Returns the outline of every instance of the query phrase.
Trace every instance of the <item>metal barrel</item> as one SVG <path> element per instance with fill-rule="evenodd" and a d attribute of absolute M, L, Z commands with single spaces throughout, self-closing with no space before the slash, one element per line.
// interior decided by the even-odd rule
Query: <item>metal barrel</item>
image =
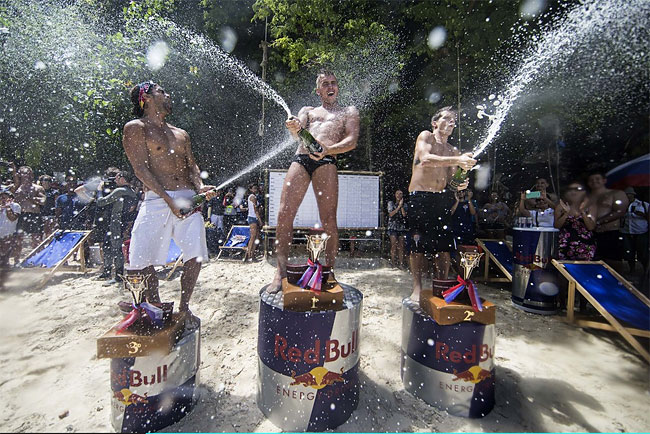
<path fill-rule="evenodd" d="M 451 415 L 474 418 L 484 417 L 492 410 L 495 400 L 495 365 L 494 360 L 495 324 L 486 325 L 473 322 L 463 322 L 452 325 L 439 325 L 418 306 L 407 297 L 402 304 L 403 325 L 402 323 L 401 376 L 405 389 L 410 393 L 431 405 L 446 411 Z"/>
<path fill-rule="evenodd" d="M 512 284 L 512 301 L 515 306 L 527 312 L 549 315 L 557 313 L 557 296 L 559 292 L 557 273 L 551 263 L 551 259 L 556 257 L 556 249 L 559 230 L 554 228 L 534 227 L 532 228 L 515 228 L 513 239 L 514 269 Z"/>
<path fill-rule="evenodd" d="M 286 431 L 322 431 L 335 428 L 347 421 L 359 403 L 360 383 L 358 374 L 360 355 L 359 351 L 362 301 L 363 295 L 353 287 L 341 284 L 344 292 L 344 309 L 339 311 L 303 312 L 288 311 L 282 309 L 282 293 L 268 294 L 264 287 L 260 293 L 260 307 L 258 337 L 257 405 L 266 417 L 277 426 Z"/>
<path fill-rule="evenodd" d="M 200 327 L 190 331 L 186 330 L 169 354 L 129 358 L 111 358 L 111 422 L 116 432 L 150 432 L 160 430 L 178 421 L 191 411 L 196 401 L 194 393 L 199 381 L 198 372 L 200 361 Z"/>

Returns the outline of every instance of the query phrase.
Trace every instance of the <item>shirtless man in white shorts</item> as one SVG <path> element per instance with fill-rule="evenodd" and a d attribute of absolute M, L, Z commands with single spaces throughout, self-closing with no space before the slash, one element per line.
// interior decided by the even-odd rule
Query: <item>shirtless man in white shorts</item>
<path fill-rule="evenodd" d="M 199 274 L 202 261 L 207 261 L 208 253 L 203 219 L 201 213 L 195 212 L 183 215 L 181 210 L 189 206 L 191 197 L 197 193 L 206 192 L 207 201 L 215 196 L 214 187 L 203 185 L 199 168 L 192 153 L 189 136 L 186 131 L 166 123 L 165 119 L 172 111 L 171 97 L 159 85 L 152 82 L 144 82 L 131 89 L 131 100 L 134 106 L 133 113 L 140 118 L 127 122 L 124 128 L 123 146 L 136 175 L 146 188 L 145 198 L 134 223 L 129 251 L 129 274 L 143 274 L 147 276 L 148 291 L 145 296 L 149 302 L 159 302 L 158 281 L 153 266 L 165 264 L 172 238 L 182 251 L 184 263 L 181 281 L 181 297 L 179 310 L 189 321 L 193 319 L 189 307 L 189 301 Z"/>
<path fill-rule="evenodd" d="M 286 278 L 288 256 L 293 234 L 293 221 L 311 181 L 315 193 L 321 222 L 324 230 L 330 238 L 327 243 L 325 252 L 326 264 L 333 268 L 338 250 L 338 229 L 336 220 L 338 201 L 337 155 L 356 149 L 359 134 L 360 120 L 358 111 L 354 106 L 344 107 L 340 106 L 337 101 L 339 90 L 336 77 L 332 72 L 323 71 L 317 75 L 316 92 L 323 104 L 318 107 L 303 107 L 299 112 L 297 118 L 292 118 L 286 121 L 286 127 L 297 140 L 299 131 L 303 128 L 307 129 L 323 148 L 322 152 L 310 153 L 301 142 L 287 173 L 283 187 L 278 217 L 276 249 L 277 259 L 277 270 L 273 282 L 266 288 L 270 292 L 276 292 L 281 289 L 282 279 Z"/>

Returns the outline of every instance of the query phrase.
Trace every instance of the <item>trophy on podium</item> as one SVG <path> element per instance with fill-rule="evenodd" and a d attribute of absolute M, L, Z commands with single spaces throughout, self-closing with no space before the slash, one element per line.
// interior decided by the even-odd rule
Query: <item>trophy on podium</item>
<path fill-rule="evenodd" d="M 330 267 L 319 262 L 320 255 L 324 252 L 330 236 L 324 233 L 307 235 L 307 249 L 309 253 L 307 264 L 295 265 L 287 264 L 287 278 L 283 280 L 282 287 L 284 309 L 298 311 L 310 311 L 339 310 L 343 309 L 343 290 L 336 281 Z"/>
<path fill-rule="evenodd" d="M 173 303 L 150 303 L 145 301 L 145 296 L 148 290 L 147 281 L 148 276 L 136 274 L 123 276 L 124 288 L 131 293 L 132 301 L 131 309 L 117 326 L 116 333 L 119 334 L 129 329 L 133 332 L 140 334 L 146 334 L 161 328 L 170 323 Z M 120 307 L 129 309 L 126 303 L 121 302 Z"/>
<path fill-rule="evenodd" d="M 125 289 L 129 291 L 132 295 L 133 303 L 136 306 L 140 305 L 144 300 L 144 296 L 147 290 L 147 276 L 139 275 L 136 274 L 132 275 L 123 276 L 123 280 Z"/>
<path fill-rule="evenodd" d="M 493 324 L 495 320 L 495 305 L 481 299 L 473 282 L 469 279 L 473 270 L 478 264 L 483 255 L 476 246 L 460 246 L 459 251 L 461 257 L 460 264 L 463 276 L 458 275 L 456 280 L 443 281 L 447 285 L 445 290 L 432 291 L 423 290 L 420 300 L 420 308 L 441 325 L 449 325 L 465 321 L 479 322 L 485 324 Z"/>
<path fill-rule="evenodd" d="M 464 279 L 459 276 L 457 277 L 458 284 L 442 293 L 444 299 L 446 303 L 450 303 L 466 288 L 473 309 L 475 312 L 479 312 L 483 310 L 481 300 L 472 281 L 469 278 L 474 268 L 478 265 L 479 261 L 483 254 L 475 251 L 464 251 L 459 253 L 461 256 L 460 264 L 463 269 Z"/>

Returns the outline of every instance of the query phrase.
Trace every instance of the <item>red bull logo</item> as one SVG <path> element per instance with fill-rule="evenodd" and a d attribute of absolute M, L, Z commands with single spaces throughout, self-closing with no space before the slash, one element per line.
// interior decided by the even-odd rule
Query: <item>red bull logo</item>
<path fill-rule="evenodd" d="M 445 343 L 437 341 L 435 346 L 436 354 L 435 356 L 437 360 L 442 360 L 448 362 L 456 363 L 475 364 L 479 362 L 484 362 L 494 357 L 494 349 L 489 347 L 487 344 L 476 345 L 472 345 L 469 350 L 463 353 L 463 352 L 453 350 Z"/>
<path fill-rule="evenodd" d="M 138 387 L 144 385 L 150 385 L 159 384 L 167 382 L 168 370 L 168 365 L 157 366 L 156 372 L 145 376 L 141 371 L 135 370 L 130 370 L 127 368 L 123 369 L 121 372 L 112 374 L 112 381 L 117 384 L 129 387 Z"/>
<path fill-rule="evenodd" d="M 543 267 L 536 267 L 539 268 L 544 268 L 550 263 L 551 259 L 550 257 L 546 257 L 535 254 L 525 255 L 518 251 L 515 251 L 515 259 L 517 263 L 522 264 L 542 264 Z"/>
<path fill-rule="evenodd" d="M 146 404 L 150 401 L 148 401 L 147 393 L 144 393 L 144 396 L 139 395 L 131 392 L 130 390 L 125 388 L 114 392 L 114 398 L 118 400 L 118 401 L 126 406 L 142 404 Z"/>
<path fill-rule="evenodd" d="M 343 373 L 343 368 L 341 368 L 340 373 L 330 371 L 323 367 L 317 367 L 308 372 L 297 376 L 293 370 L 291 376 L 293 381 L 289 386 L 300 385 L 307 387 L 311 387 L 315 389 L 321 389 L 329 385 L 339 382 L 344 383 L 345 381 L 342 375 Z"/>
<path fill-rule="evenodd" d="M 477 365 L 475 365 L 464 371 L 460 372 L 454 369 L 453 374 L 454 376 L 451 383 L 442 381 L 439 382 L 439 388 L 446 391 L 452 391 L 458 393 L 473 393 L 475 385 L 492 376 L 491 372 L 482 368 Z"/>
<path fill-rule="evenodd" d="M 470 382 L 476 384 L 490 377 L 491 376 L 491 372 L 482 368 L 476 364 L 467 370 L 462 372 L 458 372 L 454 369 L 453 371 L 454 377 L 452 381 L 459 381 Z"/>
<path fill-rule="evenodd" d="M 303 386 L 303 388 L 288 388 L 277 385 L 276 394 L 299 400 L 314 400 L 316 396 L 316 391 L 337 383 L 349 384 L 343 377 L 343 367 L 338 373 L 330 371 L 323 367 L 316 367 L 308 372 L 298 375 L 293 370 L 291 375 L 292 381 L 289 386 Z M 329 393 L 323 390 L 328 399 L 339 395 L 343 392 L 339 390 L 334 390 Z"/>
<path fill-rule="evenodd" d="M 315 340 L 313 348 L 303 350 L 297 347 L 289 347 L 287 339 L 279 334 L 275 334 L 274 357 L 279 357 L 286 361 L 297 363 L 304 362 L 308 364 L 319 364 L 321 359 L 321 349 L 324 349 L 325 358 L 325 362 L 333 362 L 340 358 L 346 358 L 357 351 L 358 341 L 358 330 L 352 332 L 352 338 L 347 344 L 341 345 L 338 340 L 334 339 L 325 340 L 325 344 L 322 348 L 320 339 Z"/>

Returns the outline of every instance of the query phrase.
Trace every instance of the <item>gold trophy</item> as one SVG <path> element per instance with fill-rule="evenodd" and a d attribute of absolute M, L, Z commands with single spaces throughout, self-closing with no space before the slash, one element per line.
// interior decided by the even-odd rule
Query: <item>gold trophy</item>
<path fill-rule="evenodd" d="M 486 324 L 495 324 L 495 307 L 493 303 L 481 299 L 470 277 L 474 268 L 478 265 L 483 253 L 474 250 L 472 251 L 458 251 L 461 257 L 460 264 L 463 270 L 463 277 L 458 276 L 456 284 L 443 292 L 434 294 L 433 291 L 423 290 L 421 294 L 420 303 L 421 309 L 430 316 L 440 325 L 450 325 L 468 321 Z"/>
<path fill-rule="evenodd" d="M 295 265 L 287 264 L 287 277 L 283 282 L 283 303 L 284 309 L 296 311 L 312 311 L 339 310 L 343 309 L 343 290 L 334 278 L 331 267 L 321 264 L 318 260 L 326 248 L 330 235 L 323 234 L 307 235 L 307 249 L 309 253 L 309 260 L 307 264 Z"/>
<path fill-rule="evenodd" d="M 480 259 L 483 255 L 483 253 L 475 252 L 459 252 L 461 256 L 460 264 L 463 268 L 464 274 L 464 279 L 467 280 L 471 275 L 473 270 L 479 263 Z"/>
<path fill-rule="evenodd" d="M 329 240 L 330 236 L 324 233 L 321 235 L 306 235 L 307 243 L 307 249 L 309 253 L 312 262 L 317 263 L 320 255 L 326 248 L 327 241 Z"/>
<path fill-rule="evenodd" d="M 123 276 L 124 288 L 130 292 L 132 296 L 134 304 L 137 308 L 144 300 L 144 297 L 148 289 L 147 284 L 147 280 L 148 276 L 135 274 L 131 275 Z"/>

